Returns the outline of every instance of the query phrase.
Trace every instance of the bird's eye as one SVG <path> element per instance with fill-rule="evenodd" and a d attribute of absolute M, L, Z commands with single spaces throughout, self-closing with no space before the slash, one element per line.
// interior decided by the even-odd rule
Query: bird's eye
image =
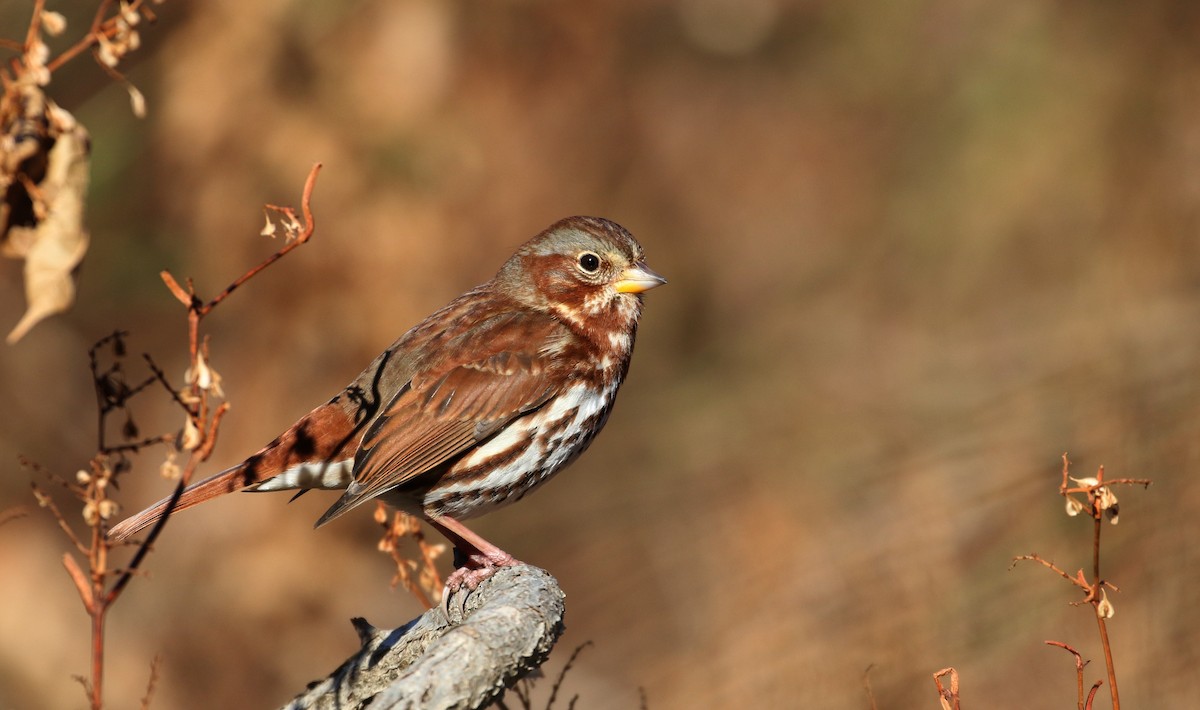
<path fill-rule="evenodd" d="M 600 268 L 600 259 L 596 254 L 589 252 L 584 252 L 579 256 L 578 261 L 580 268 L 587 273 L 594 273 Z"/>

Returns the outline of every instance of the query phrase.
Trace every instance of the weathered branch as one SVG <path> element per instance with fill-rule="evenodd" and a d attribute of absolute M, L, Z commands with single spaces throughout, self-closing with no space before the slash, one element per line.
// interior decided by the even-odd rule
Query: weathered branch
<path fill-rule="evenodd" d="M 363 619 L 353 620 L 363 647 L 327 677 L 310 685 L 307 691 L 284 706 L 284 710 L 361 708 L 369 703 L 371 710 L 411 708 L 460 709 L 483 707 L 500 695 L 505 688 L 534 670 L 544 661 L 563 630 L 564 595 L 554 578 L 543 570 L 523 564 L 501 568 L 473 592 L 457 591 L 449 598 L 449 620 L 442 608 L 435 608 L 395 630 L 376 629 Z"/>

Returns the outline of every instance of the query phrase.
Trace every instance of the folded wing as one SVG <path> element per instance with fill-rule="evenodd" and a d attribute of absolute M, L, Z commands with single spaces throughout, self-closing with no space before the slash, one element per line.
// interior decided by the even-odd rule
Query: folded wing
<path fill-rule="evenodd" d="M 461 347 L 446 349 L 450 352 L 471 352 L 475 357 L 470 361 L 445 363 L 416 374 L 370 425 L 355 456 L 354 479 L 343 496 L 316 522 L 318 527 L 361 504 L 439 466 L 479 445 L 514 419 L 537 409 L 560 391 L 566 379 L 554 356 L 570 333 L 556 319 L 514 313 L 488 322 L 462 337 Z M 512 337 L 514 320 L 519 318 L 519 337 Z M 499 339 L 489 339 L 490 330 L 505 333 Z"/>

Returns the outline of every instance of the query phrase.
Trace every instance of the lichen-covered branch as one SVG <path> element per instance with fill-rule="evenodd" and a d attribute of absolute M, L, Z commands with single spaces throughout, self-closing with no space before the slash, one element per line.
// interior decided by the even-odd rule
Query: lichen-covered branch
<path fill-rule="evenodd" d="M 361 619 L 353 620 L 363 647 L 326 678 L 312 684 L 306 691 L 284 706 L 284 710 L 361 708 L 368 703 L 371 710 L 411 708 L 435 709 L 482 708 L 501 694 L 505 688 L 537 668 L 546 659 L 563 630 L 564 594 L 553 577 L 543 570 L 523 564 L 501 568 L 472 592 L 454 591 L 444 608 L 434 608 L 403 626 L 393 630 L 377 629 Z"/>

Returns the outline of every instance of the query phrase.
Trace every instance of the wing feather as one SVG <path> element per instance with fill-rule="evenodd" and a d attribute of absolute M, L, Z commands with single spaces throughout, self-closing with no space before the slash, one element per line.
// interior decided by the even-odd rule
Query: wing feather
<path fill-rule="evenodd" d="M 569 335 L 564 326 L 548 316 L 534 317 L 522 312 L 519 321 L 510 314 L 494 319 L 462 336 L 459 351 L 472 353 L 474 357 L 419 371 L 383 409 L 366 431 L 355 457 L 353 482 L 344 495 L 318 522 L 319 526 L 361 503 L 398 486 L 471 449 L 515 418 L 544 405 L 561 387 L 566 378 L 556 367 L 554 355 L 558 348 L 545 346 Z M 518 337 L 513 337 L 513 328 L 520 330 Z M 489 337 L 496 329 L 504 333 Z"/>

